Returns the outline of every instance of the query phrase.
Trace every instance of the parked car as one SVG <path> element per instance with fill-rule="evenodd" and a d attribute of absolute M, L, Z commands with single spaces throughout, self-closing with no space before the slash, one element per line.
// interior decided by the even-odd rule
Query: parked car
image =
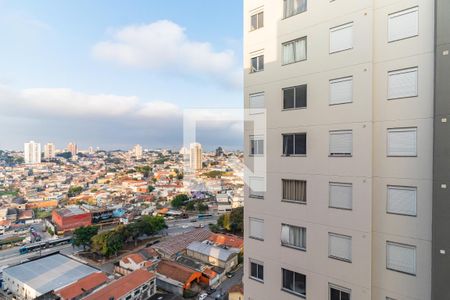
<path fill-rule="evenodd" d="M 206 291 L 206 293 L 210 295 L 214 293 L 216 290 L 215 288 L 209 287 Z"/>
<path fill-rule="evenodd" d="M 198 298 L 198 300 L 205 300 L 208 296 L 209 295 L 205 292 L 204 292 L 200 294 Z"/>

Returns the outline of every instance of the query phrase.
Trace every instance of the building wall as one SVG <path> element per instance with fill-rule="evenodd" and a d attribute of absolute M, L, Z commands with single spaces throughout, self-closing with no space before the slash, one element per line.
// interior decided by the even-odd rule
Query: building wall
<path fill-rule="evenodd" d="M 58 213 L 59 212 L 55 210 L 53 211 L 52 212 L 52 220 L 57 226 L 59 230 L 70 230 L 75 229 L 82 226 L 88 226 L 92 224 L 92 217 L 90 213 L 86 213 L 70 216 L 63 216 Z"/>
<path fill-rule="evenodd" d="M 281 291 L 281 267 L 307 275 L 307 299 L 328 299 L 328 284 L 333 284 L 350 289 L 352 299 L 431 299 L 431 225 L 433 114 L 433 21 L 434 9 L 431 0 L 390 0 L 308 1 L 308 11 L 283 20 L 283 1 L 245 0 L 244 5 L 244 90 L 245 108 L 249 107 L 249 94 L 263 92 L 265 96 L 267 130 L 254 130 L 248 123 L 245 128 L 245 161 L 250 170 L 258 172 L 257 158 L 249 156 L 249 136 L 255 133 L 263 134 L 265 139 L 266 189 L 264 199 L 245 198 L 245 232 L 249 232 L 248 217 L 264 219 L 264 242 L 245 236 L 245 274 L 244 278 L 246 299 L 297 299 L 298 297 Z M 387 71 L 415 66 L 419 67 L 419 97 L 387 101 Z M 387 43 L 387 14 L 419 5 L 419 36 L 402 41 Z M 418 211 L 417 218 L 386 214 L 387 184 L 417 186 Z M 387 157 L 387 128 L 408 126 L 418 127 L 417 157 L 399 158 Z M 417 276 L 386 270 L 386 240 L 417 246 Z M 353 186 L 353 210 L 329 209 L 328 182 L 351 182 Z M 351 129 L 353 133 L 353 157 L 329 157 L 329 130 Z M 353 103 L 329 106 L 329 80 L 353 75 Z M 353 49 L 333 54 L 329 54 L 329 29 L 353 21 Z M 352 236 L 352 262 L 348 263 L 328 258 L 328 232 Z M 281 182 L 282 178 L 307 180 L 307 204 L 303 205 L 281 202 Z M 306 252 L 280 246 L 281 223 L 307 227 L 307 248 Z M 307 60 L 285 66 L 281 64 L 282 43 L 307 35 Z M 282 157 L 282 133 L 307 132 L 307 157 Z M 282 110 L 282 88 L 307 83 L 307 108 L 288 111 Z M 264 284 L 249 279 L 249 258 L 264 262 Z M 261 50 L 264 54 L 264 71 L 250 74 L 249 67 L 252 52 Z M 264 10 L 264 28 L 250 32 L 250 15 L 258 9 Z"/>

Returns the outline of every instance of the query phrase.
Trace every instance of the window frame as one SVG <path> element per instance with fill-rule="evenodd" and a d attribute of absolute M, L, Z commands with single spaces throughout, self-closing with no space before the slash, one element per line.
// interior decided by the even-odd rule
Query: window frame
<path fill-rule="evenodd" d="M 250 135 L 249 138 L 249 143 L 250 141 L 249 148 L 250 146 L 249 152 L 249 156 L 252 157 L 263 157 L 265 152 L 265 141 L 264 136 L 260 135 Z M 262 141 L 262 149 L 259 148 L 261 148 L 259 144 L 260 143 L 255 143 L 255 141 Z M 262 153 L 258 153 L 260 152 L 255 150 L 262 150 Z"/>
<path fill-rule="evenodd" d="M 264 28 L 264 10 L 259 10 L 261 11 L 256 11 L 251 13 L 250 16 L 250 32 L 252 32 L 262 28 Z M 255 17 L 256 17 L 256 26 L 257 27 L 253 28 L 252 18 Z M 262 15 L 262 24 L 260 27 L 260 21 L 259 16 Z"/>
<path fill-rule="evenodd" d="M 248 236 L 251 240 L 252 239 L 260 241 L 264 241 L 264 219 L 259 218 L 255 217 L 249 217 L 249 231 Z M 253 220 L 255 221 L 263 224 L 263 236 L 262 238 L 254 236 L 252 236 L 251 224 L 251 220 Z"/>
<path fill-rule="evenodd" d="M 282 43 L 281 46 L 281 60 L 282 66 L 291 65 L 299 62 L 306 61 L 308 56 L 308 49 L 307 44 L 308 46 L 307 40 L 307 36 L 302 36 L 302 37 L 287 41 Z M 303 59 L 297 60 L 296 61 L 295 52 L 296 54 L 295 47 L 295 43 L 298 41 L 302 41 L 300 40 L 304 40 L 305 46 L 305 56 Z M 293 62 L 285 63 L 284 60 L 284 46 L 285 46 L 292 43 L 293 44 L 294 60 Z"/>
<path fill-rule="evenodd" d="M 417 246 L 391 241 L 386 241 L 386 269 L 392 271 L 412 276 L 417 276 Z M 414 273 L 410 273 L 402 270 L 395 269 L 389 266 L 389 262 L 388 249 L 389 245 L 403 248 L 412 249 L 414 250 Z"/>
<path fill-rule="evenodd" d="M 287 15 L 287 1 L 290 1 L 288 0 L 283 0 L 283 20 L 286 19 L 296 16 L 308 11 L 308 0 L 303 0 L 306 2 L 305 9 L 303 11 L 297 12 L 291 15 Z"/>
<path fill-rule="evenodd" d="M 306 157 L 308 152 L 307 149 L 308 144 L 307 139 L 307 132 L 299 132 L 295 133 L 282 133 L 282 156 L 285 157 Z M 304 135 L 305 137 L 305 153 L 303 154 L 296 154 L 295 151 L 295 139 L 296 135 Z M 285 153 L 284 148 L 284 137 L 286 136 L 293 136 L 293 152 L 294 153 L 290 154 Z M 287 146 L 286 149 L 288 148 Z"/>
<path fill-rule="evenodd" d="M 419 97 L 419 68 L 420 67 L 416 66 L 415 67 L 411 67 L 393 70 L 387 72 L 387 100 L 395 100 L 402 99 L 415 98 Z M 414 72 L 415 70 L 416 74 L 416 91 L 415 95 L 406 96 L 392 97 L 389 96 L 390 92 L 390 86 L 389 82 L 391 77 L 390 76 L 399 74 L 410 73 Z"/>
<path fill-rule="evenodd" d="M 328 232 L 328 256 L 330 259 L 334 259 L 340 261 L 346 262 L 348 263 L 352 263 L 353 255 L 353 243 L 352 236 L 345 235 L 332 232 Z M 346 258 L 333 255 L 332 255 L 330 239 L 331 235 L 332 236 L 344 239 L 350 240 L 350 258 Z"/>
<path fill-rule="evenodd" d="M 354 23 L 355 22 L 351 21 L 337 26 L 335 26 L 329 29 L 329 54 L 334 54 L 350 50 L 354 49 Z M 331 46 L 331 37 L 332 33 L 337 31 L 341 29 L 345 29 L 348 28 L 351 27 L 352 33 L 352 42 L 350 47 L 338 50 L 336 50 L 332 51 Z"/>
<path fill-rule="evenodd" d="M 307 190 L 307 180 L 297 179 L 288 179 L 282 178 L 282 186 L 281 184 L 282 190 L 281 201 L 284 202 L 294 203 L 306 205 L 307 203 L 307 199 L 308 195 Z M 287 181 L 295 181 L 302 182 L 304 183 L 305 191 L 304 190 L 305 199 L 304 201 L 291 199 L 285 199 L 284 194 L 284 182 L 286 182 Z"/>
<path fill-rule="evenodd" d="M 354 99 L 353 100 L 354 94 L 354 76 L 353 75 L 347 76 L 335 78 L 329 80 L 329 97 L 328 102 L 329 106 L 331 106 L 349 104 L 353 103 Z M 344 82 L 347 81 L 351 81 L 351 85 L 352 85 L 350 100 L 348 101 L 342 102 L 332 103 L 332 94 L 331 92 L 332 84 L 340 82 Z"/>
<path fill-rule="evenodd" d="M 302 298 L 306 299 L 307 291 L 307 276 L 304 274 L 293 271 L 282 267 L 281 270 L 282 275 L 281 278 L 281 290 L 288 293 L 298 296 Z M 292 272 L 293 283 L 292 284 L 295 289 L 295 278 L 296 274 L 303 276 L 304 278 L 305 293 L 303 294 L 294 290 L 291 290 L 285 287 L 284 286 L 284 271 L 291 272 Z"/>
<path fill-rule="evenodd" d="M 264 199 L 264 193 L 266 192 L 258 192 L 256 193 L 261 193 L 261 195 L 256 194 L 252 194 L 253 191 L 250 185 L 252 178 L 261 178 L 264 182 L 265 178 L 261 176 L 249 176 L 249 182 L 248 186 L 249 198 L 256 199 Z"/>
<path fill-rule="evenodd" d="M 419 6 L 415 6 L 411 7 L 397 11 L 388 14 L 387 17 L 387 39 L 388 43 L 392 43 L 412 38 L 419 36 L 420 32 L 420 21 Z M 413 11 L 417 11 L 417 33 L 413 35 L 405 37 L 390 40 L 390 22 L 391 18 L 396 17 L 403 15 L 404 15 L 410 12 L 415 12 Z"/>
<path fill-rule="evenodd" d="M 258 282 L 263 283 L 264 283 L 264 263 L 260 261 L 250 258 L 249 259 L 249 278 Z M 256 266 L 257 275 L 256 277 L 252 275 L 252 264 L 255 264 Z M 259 276 L 259 269 L 260 265 L 262 268 L 262 280 Z"/>
<path fill-rule="evenodd" d="M 387 157 L 398 158 L 405 157 L 403 158 L 414 157 L 418 157 L 418 127 L 395 127 L 393 128 L 387 128 L 386 133 L 387 131 L 386 140 L 386 155 Z M 415 154 L 407 155 L 400 155 L 390 154 L 389 134 L 392 132 L 406 132 L 409 131 L 414 131 L 416 139 L 414 140 L 416 141 L 415 146 Z"/>
<path fill-rule="evenodd" d="M 418 205 L 417 198 L 418 192 L 417 194 L 418 189 L 417 186 L 411 186 L 391 185 L 387 185 L 386 194 L 386 213 L 389 214 L 403 216 L 413 217 L 417 217 L 418 213 Z M 390 189 L 394 189 L 413 190 L 415 191 L 415 215 L 403 213 L 391 211 L 389 209 L 389 191 Z"/>
<path fill-rule="evenodd" d="M 340 286 L 335 284 L 329 283 L 328 286 L 329 296 L 329 300 L 333 300 L 331 298 L 331 289 L 334 289 L 342 293 L 347 293 L 349 296 L 349 300 L 351 300 L 351 289 Z M 340 295 L 339 300 L 342 299 L 342 295 Z"/>
<path fill-rule="evenodd" d="M 305 109 L 307 108 L 308 100 L 308 86 L 305 82 L 305 84 L 301 84 L 299 85 L 282 88 L 282 111 L 286 111 L 297 110 Z M 297 88 L 301 88 L 299 87 L 305 87 L 306 91 L 305 96 L 305 106 L 297 106 Z M 290 108 L 286 108 L 285 105 L 285 91 L 290 90 L 292 89 L 294 93 L 293 98 L 294 103 L 294 107 Z"/>
<path fill-rule="evenodd" d="M 353 210 L 353 183 L 335 182 L 329 182 L 329 206 L 327 207 L 334 209 L 338 209 L 342 210 L 351 211 Z M 343 186 L 350 187 L 351 191 L 351 207 L 349 208 L 334 206 L 332 205 L 331 196 L 332 186 Z"/>
<path fill-rule="evenodd" d="M 352 157 L 353 155 L 353 130 L 351 129 L 345 129 L 341 130 L 330 130 L 329 133 L 329 157 Z M 337 135 L 338 134 L 351 134 L 351 148 L 350 153 L 335 153 L 337 154 L 331 153 L 331 149 L 332 147 L 331 138 L 333 134 Z"/>
<path fill-rule="evenodd" d="M 256 55 L 250 57 L 250 74 L 256 73 L 264 71 L 264 53 Z M 255 70 L 253 67 L 253 59 L 256 59 L 257 64 L 257 68 Z M 262 58 L 262 62 L 261 64 L 261 60 Z"/>
<path fill-rule="evenodd" d="M 249 114 L 253 115 L 254 114 L 260 114 L 264 112 L 261 110 L 265 109 L 265 93 L 263 90 L 262 92 L 258 92 L 252 93 L 249 94 L 248 102 Z M 256 97 L 257 96 L 262 96 L 263 98 L 264 103 L 264 107 L 254 107 L 250 104 L 252 104 L 251 99 L 252 101 L 252 97 Z"/>
<path fill-rule="evenodd" d="M 307 251 L 307 228 L 302 226 L 292 225 L 293 224 L 282 223 L 281 226 L 281 231 L 280 242 L 281 246 L 298 250 L 305 252 Z M 302 232 L 300 233 L 303 239 L 301 239 L 304 244 L 304 245 L 297 246 L 293 244 L 288 243 L 284 243 L 282 239 L 282 234 L 283 228 L 284 226 L 289 227 L 289 231 L 292 227 L 298 229 Z"/>

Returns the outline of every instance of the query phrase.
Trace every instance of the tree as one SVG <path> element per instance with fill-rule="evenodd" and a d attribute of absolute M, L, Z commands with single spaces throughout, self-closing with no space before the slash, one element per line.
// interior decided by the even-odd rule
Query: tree
<path fill-rule="evenodd" d="M 84 189 L 80 186 L 71 186 L 68 191 L 68 196 L 70 197 L 74 197 L 80 194 L 83 190 Z"/>
<path fill-rule="evenodd" d="M 148 185 L 147 189 L 149 193 L 153 192 L 155 189 L 155 187 L 151 185 Z"/>
<path fill-rule="evenodd" d="M 204 212 L 208 210 L 209 208 L 207 204 L 200 202 L 197 205 L 197 210 L 200 212 Z"/>
<path fill-rule="evenodd" d="M 230 213 L 230 223 L 234 233 L 237 231 L 239 232 L 243 232 L 243 223 L 244 211 L 243 207 L 237 207 L 239 208 L 232 209 Z"/>
<path fill-rule="evenodd" d="M 186 210 L 190 211 L 194 211 L 195 209 L 195 203 L 191 201 L 192 202 L 188 202 L 186 206 Z"/>
<path fill-rule="evenodd" d="M 178 194 L 180 195 L 175 196 L 171 203 L 172 207 L 177 208 L 179 208 L 184 205 L 185 202 L 189 200 L 189 197 L 185 194 Z"/>
<path fill-rule="evenodd" d="M 126 238 L 123 231 L 123 227 L 119 227 L 114 230 L 107 232 L 102 232 L 92 237 L 92 251 L 97 253 L 103 256 L 109 257 L 113 254 L 116 255 L 123 248 L 124 242 L 124 238 Z"/>
<path fill-rule="evenodd" d="M 98 232 L 98 227 L 94 226 L 87 226 L 85 227 L 80 227 L 75 230 L 73 234 L 72 244 L 76 246 L 83 246 L 84 251 L 86 248 L 91 246 L 91 240 Z"/>

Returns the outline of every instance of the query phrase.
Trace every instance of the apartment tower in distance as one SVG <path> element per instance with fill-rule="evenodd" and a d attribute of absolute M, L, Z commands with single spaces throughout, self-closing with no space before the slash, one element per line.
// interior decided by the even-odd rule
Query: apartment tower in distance
<path fill-rule="evenodd" d="M 78 154 L 78 148 L 77 144 L 70 142 L 67 147 L 67 151 L 71 153 L 74 156 Z"/>
<path fill-rule="evenodd" d="M 24 143 L 24 160 L 25 164 L 36 164 L 41 163 L 41 144 L 33 141 L 29 141 L 31 142 Z"/>
<path fill-rule="evenodd" d="M 143 149 L 141 145 L 138 144 L 134 146 L 132 151 L 132 155 L 138 160 L 142 159 L 143 155 Z"/>
<path fill-rule="evenodd" d="M 256 128 L 248 121 L 245 128 L 246 164 L 249 168 L 245 204 L 245 300 L 301 299 L 322 300 L 450 300 L 450 121 L 450 0 L 244 0 L 245 107 L 251 110 L 265 108 L 266 129 Z M 265 191 L 253 189 L 252 182 L 266 181 Z M 266 163 L 264 174 L 258 174 L 258 162 L 263 157 Z"/>
<path fill-rule="evenodd" d="M 202 169 L 202 148 L 201 144 L 197 143 L 191 143 L 190 146 L 190 151 L 189 160 L 190 168 L 193 172 L 194 171 Z"/>
<path fill-rule="evenodd" d="M 55 157 L 55 153 L 56 149 L 54 144 L 52 143 L 48 143 L 44 145 L 44 158 L 47 159 L 54 159 Z"/>

